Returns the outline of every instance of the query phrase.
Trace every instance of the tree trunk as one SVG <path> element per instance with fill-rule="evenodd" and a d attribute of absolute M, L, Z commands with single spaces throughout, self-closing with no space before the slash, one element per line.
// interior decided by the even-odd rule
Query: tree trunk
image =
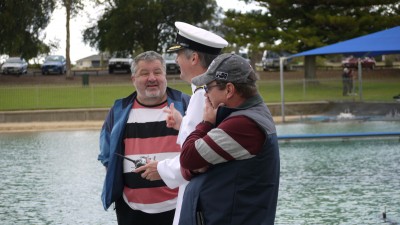
<path fill-rule="evenodd" d="M 73 77 L 71 71 L 70 49 L 70 26 L 71 8 L 71 2 L 70 0 L 66 0 L 65 2 L 66 16 L 66 79 L 73 79 Z"/>
<path fill-rule="evenodd" d="M 316 76 L 316 56 L 305 56 L 304 68 L 305 74 L 305 79 L 306 83 L 311 84 L 318 84 L 318 82 Z"/>

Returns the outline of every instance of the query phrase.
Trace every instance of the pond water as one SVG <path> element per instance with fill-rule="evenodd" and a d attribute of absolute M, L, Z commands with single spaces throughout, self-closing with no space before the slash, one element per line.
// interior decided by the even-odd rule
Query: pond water
<path fill-rule="evenodd" d="M 0 159 L 0 173 L 2 178 L 0 182 L 0 224 L 116 224 L 116 220 L 112 209 L 107 212 L 103 210 L 100 198 L 103 178 L 105 174 L 105 170 L 97 160 L 99 133 L 94 131 L 78 131 L 74 132 L 46 132 L 1 134 L 0 139 L 1 154 Z"/>
<path fill-rule="evenodd" d="M 281 162 L 281 181 L 276 220 L 276 224 L 400 224 L 400 143 L 398 137 L 389 139 L 336 140 L 322 141 L 280 142 Z M 100 197 L 105 171 L 102 165 L 97 161 L 99 131 L 59 131 L 58 132 L 4 133 L 0 135 L 0 220 L 2 224 L 82 224 L 86 225 L 109 224 L 117 224 L 113 208 L 104 211 L 101 204 Z M 301 134 L 374 131 L 379 132 L 400 131 L 400 122 L 341 122 L 339 123 L 283 124 L 277 126 L 278 134 Z M 381 217 L 385 210 L 387 215 L 387 223 Z"/>

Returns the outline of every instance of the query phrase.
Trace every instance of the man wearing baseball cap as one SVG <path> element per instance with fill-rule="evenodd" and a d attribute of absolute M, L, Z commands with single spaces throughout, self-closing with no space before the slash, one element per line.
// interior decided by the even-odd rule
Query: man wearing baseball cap
<path fill-rule="evenodd" d="M 174 52 L 178 54 L 176 59 L 181 71 L 180 78 L 190 84 L 192 88 L 192 95 L 185 115 L 183 119 L 172 103 L 167 111 L 169 115 L 167 118 L 167 126 L 179 130 L 177 143 L 182 145 L 188 135 L 194 130 L 196 125 L 201 122 L 203 115 L 203 110 L 205 103 L 205 91 L 203 86 L 196 86 L 191 83 L 191 79 L 206 72 L 209 65 L 221 52 L 222 48 L 226 47 L 228 43 L 225 39 L 211 32 L 195 26 L 182 22 L 174 22 L 178 31 L 176 43 L 167 49 L 169 53 Z M 138 172 L 145 171 L 142 176 L 147 176 L 147 179 L 154 180 L 161 178 L 169 188 L 174 188 L 179 187 L 177 204 L 173 225 L 178 224 L 184 190 L 188 182 L 185 178 L 189 178 L 189 174 L 182 174 L 178 156 L 173 159 L 152 162 L 136 170 Z"/>
<path fill-rule="evenodd" d="M 189 172 L 192 176 L 190 183 L 186 187 L 179 224 L 184 225 L 205 224 L 209 225 L 262 224 L 274 224 L 278 196 L 280 167 L 279 149 L 274 121 L 270 112 L 257 90 L 255 73 L 250 64 L 243 58 L 235 54 L 221 54 L 214 60 L 205 73 L 192 79 L 192 83 L 199 86 L 204 84 L 207 99 L 204 110 L 203 121 L 197 125 L 195 130 L 185 139 L 180 156 L 181 167 Z M 204 173 L 196 174 L 196 172 L 208 170 Z"/>

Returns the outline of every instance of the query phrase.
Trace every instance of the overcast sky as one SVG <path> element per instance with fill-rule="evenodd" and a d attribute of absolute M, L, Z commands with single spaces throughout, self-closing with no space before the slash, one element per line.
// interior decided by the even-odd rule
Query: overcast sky
<path fill-rule="evenodd" d="M 91 24 L 96 21 L 98 16 L 102 12 L 102 8 L 97 8 L 92 5 L 84 7 L 91 10 L 85 10 L 85 12 L 80 13 L 80 15 L 73 19 L 70 24 L 70 45 L 71 43 L 70 55 L 72 63 L 74 63 L 78 60 L 89 56 L 98 53 L 97 49 L 93 49 L 89 46 L 84 44 L 82 40 L 82 34 L 83 30 L 87 28 Z M 45 43 L 49 43 L 51 41 L 55 41 L 59 43 L 59 49 L 50 54 L 56 54 L 65 55 L 65 39 L 66 35 L 65 26 L 65 9 L 56 9 L 53 13 L 53 15 L 50 23 L 46 29 L 46 34 Z M 217 4 L 225 10 L 232 9 L 230 8 L 240 9 L 243 11 L 254 9 L 257 7 L 253 5 L 246 5 L 244 2 L 236 0 L 216 0 Z"/>

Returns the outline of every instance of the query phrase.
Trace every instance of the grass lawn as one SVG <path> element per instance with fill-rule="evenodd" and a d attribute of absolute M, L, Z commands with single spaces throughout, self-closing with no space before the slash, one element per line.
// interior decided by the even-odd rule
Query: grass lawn
<path fill-rule="evenodd" d="M 0 110 L 4 111 L 11 110 L 50 109 L 89 108 L 109 108 L 113 103 L 115 99 L 124 97 L 130 94 L 134 89 L 129 82 L 126 84 L 92 84 L 88 86 L 74 85 L 34 85 L 12 86 L 0 86 Z M 342 96 L 342 83 L 340 79 L 319 79 L 318 82 L 310 83 L 304 83 L 303 80 L 285 80 L 284 91 L 285 102 L 330 101 L 360 101 L 360 96 Z M 393 102 L 393 96 L 400 94 L 400 78 L 395 79 L 371 80 L 364 80 L 362 84 L 362 98 L 364 102 Z M 274 80 L 260 80 L 258 83 L 260 93 L 263 97 L 266 103 L 276 103 L 281 102 L 281 93 L 279 79 Z M 190 86 L 182 82 L 169 82 L 169 86 L 190 94 Z M 358 81 L 355 84 L 355 90 L 358 94 Z"/>

